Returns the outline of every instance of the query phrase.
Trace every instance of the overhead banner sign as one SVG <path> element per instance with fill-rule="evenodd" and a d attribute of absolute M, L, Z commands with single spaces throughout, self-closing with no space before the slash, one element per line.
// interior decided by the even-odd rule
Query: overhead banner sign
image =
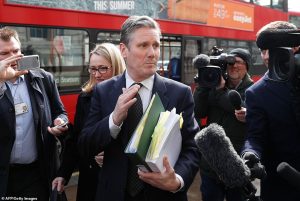
<path fill-rule="evenodd" d="M 207 24 L 208 14 L 210 4 L 210 0 L 179 0 L 181 1 L 175 0 L 168 0 L 168 7 L 167 5 L 168 11 L 168 19 L 175 20 L 188 21 L 198 23 Z"/>
<path fill-rule="evenodd" d="M 108 13 L 126 15 L 146 15 L 158 19 L 164 19 L 197 23 L 220 27 L 224 27 L 228 28 L 253 31 L 254 27 L 254 6 L 246 3 L 228 0 L 146 0 L 84 0 L 69 0 L 65 1 L 59 0 L 52 1 L 46 0 L 31 0 L 27 1 L 21 0 L 8 0 L 5 2 L 12 3 L 23 4 L 56 8 L 60 8 L 76 10 L 83 10 L 95 12 Z"/>
<path fill-rule="evenodd" d="M 254 7 L 253 5 L 238 3 L 240 2 L 234 2 L 222 0 L 210 0 L 210 6 L 208 16 L 207 25 L 215 26 L 220 27 L 231 28 L 243 30 L 252 31 L 254 30 Z"/>

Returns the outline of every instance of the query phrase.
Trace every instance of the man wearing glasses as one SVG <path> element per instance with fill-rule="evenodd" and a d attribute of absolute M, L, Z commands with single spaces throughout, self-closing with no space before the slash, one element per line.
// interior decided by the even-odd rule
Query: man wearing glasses
<path fill-rule="evenodd" d="M 254 83 L 247 72 L 251 64 L 251 56 L 248 50 L 240 48 L 236 48 L 229 53 L 235 56 L 235 62 L 233 65 L 227 64 L 226 72 L 228 76 L 226 80 L 222 78 L 220 85 L 215 88 L 207 88 L 203 86 L 198 86 L 194 92 L 195 110 L 195 114 L 196 118 L 203 118 L 207 117 L 207 124 L 216 123 L 222 126 L 230 139 L 237 153 L 239 153 L 243 144 L 246 131 L 245 122 L 245 116 L 246 110 L 243 106 L 241 110 L 235 110 L 229 101 L 228 94 L 229 90 L 234 89 L 241 95 L 242 100 L 244 100 L 244 94 L 246 89 Z M 203 201 L 208 201 L 212 200 L 217 201 L 223 201 L 225 197 L 227 201 L 235 201 L 244 200 L 238 189 L 227 189 L 224 185 L 202 157 L 200 163 L 200 169 L 202 182 L 201 187 L 202 197 Z"/>

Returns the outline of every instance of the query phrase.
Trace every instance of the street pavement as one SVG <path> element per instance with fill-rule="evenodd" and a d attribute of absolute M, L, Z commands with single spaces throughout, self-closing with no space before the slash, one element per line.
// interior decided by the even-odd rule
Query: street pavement
<path fill-rule="evenodd" d="M 192 185 L 191 186 L 188 192 L 188 200 L 191 201 L 202 201 L 201 196 L 201 194 L 199 190 L 200 182 L 200 177 L 198 172 L 197 174 Z M 74 173 L 73 173 L 72 177 L 68 185 L 65 189 L 68 200 L 69 201 L 76 201 L 77 183 L 78 177 L 78 173 L 76 172 Z"/>
<path fill-rule="evenodd" d="M 188 201 L 202 201 L 200 189 L 200 186 L 201 180 L 199 172 L 195 175 L 194 181 L 190 187 L 188 193 Z M 76 173 L 73 173 L 72 177 L 68 185 L 65 189 L 68 200 L 69 201 L 76 201 L 77 184 L 78 176 L 78 172 L 74 172 Z M 256 195 L 260 195 L 260 187 L 259 189 L 260 184 L 260 180 L 255 180 L 253 183 L 257 189 L 257 191 Z"/>

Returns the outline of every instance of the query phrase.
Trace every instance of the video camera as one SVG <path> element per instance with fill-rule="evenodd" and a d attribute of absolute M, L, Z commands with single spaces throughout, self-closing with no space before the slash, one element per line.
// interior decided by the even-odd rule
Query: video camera
<path fill-rule="evenodd" d="M 293 47 L 297 47 L 299 50 L 300 43 L 300 29 L 275 29 L 273 30 L 264 30 L 258 35 L 256 43 L 259 48 L 263 50 L 269 50 L 269 62 L 268 66 L 269 72 L 269 78 L 275 81 L 285 82 L 289 82 L 293 85 L 292 92 L 292 96 L 294 108 L 296 115 L 297 122 L 300 124 L 300 53 L 298 49 L 297 53 Z"/>
<path fill-rule="evenodd" d="M 295 29 L 279 29 L 275 30 L 266 30 L 260 33 L 258 37 L 256 42 L 258 47 L 263 50 L 268 49 L 269 51 L 269 62 L 268 66 L 269 72 L 269 76 L 272 80 L 285 82 L 287 81 L 291 81 L 295 87 L 300 87 L 300 54 L 299 50 L 296 52 L 293 51 L 291 47 L 296 47 L 300 45 L 300 30 Z"/>
<path fill-rule="evenodd" d="M 197 55 L 193 60 L 193 66 L 198 69 L 198 73 L 194 78 L 195 82 L 199 83 L 200 86 L 211 88 L 214 88 L 220 85 L 221 79 L 222 76 L 226 81 L 227 77 L 226 68 L 227 68 L 227 64 L 229 64 L 233 65 L 235 62 L 235 56 L 229 54 L 223 53 L 223 49 L 219 48 L 216 46 L 214 46 L 211 51 L 210 56 L 203 54 Z"/>

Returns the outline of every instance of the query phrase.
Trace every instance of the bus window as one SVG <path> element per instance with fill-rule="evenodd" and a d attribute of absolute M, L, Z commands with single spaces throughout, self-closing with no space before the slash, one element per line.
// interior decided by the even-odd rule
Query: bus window
<path fill-rule="evenodd" d="M 199 72 L 193 66 L 192 60 L 196 55 L 200 54 L 201 50 L 201 40 L 198 40 L 198 38 L 190 37 L 186 38 L 184 38 L 184 41 L 182 63 L 181 67 L 182 67 L 181 73 L 182 75 L 182 79 L 181 77 L 182 82 L 183 82 L 188 85 L 192 85 L 194 83 L 194 79 L 195 75 Z"/>
<path fill-rule="evenodd" d="M 99 32 L 97 35 L 97 43 L 99 44 L 104 42 L 108 42 L 112 43 L 116 45 L 119 45 L 120 41 L 120 33 L 118 32 Z"/>
<path fill-rule="evenodd" d="M 180 59 L 181 55 L 181 46 L 182 38 L 177 36 L 171 36 L 163 35 L 161 39 L 161 45 L 160 49 L 161 53 L 160 60 L 158 61 L 157 68 L 159 74 L 165 77 L 166 77 L 179 81 L 180 79 L 180 69 L 176 70 L 177 68 L 178 67 L 174 66 L 174 62 L 170 63 L 171 59 L 175 58 Z"/>
<path fill-rule="evenodd" d="M 170 78 L 179 82 L 181 81 L 181 61 L 180 57 L 176 56 L 171 58 L 168 64 L 168 68 L 169 76 Z"/>
<path fill-rule="evenodd" d="M 294 24 L 299 28 L 300 28 L 300 16 L 296 16 L 290 15 L 289 18 L 289 22 L 290 22 Z"/>
<path fill-rule="evenodd" d="M 250 50 L 249 49 L 249 42 L 247 41 L 233 40 L 221 39 L 220 41 L 220 45 L 219 47 L 224 49 L 224 52 L 229 52 L 233 49 L 238 48 L 242 48 Z"/>
<path fill-rule="evenodd" d="M 18 31 L 22 46 L 22 53 L 25 55 L 38 54 L 40 57 L 41 67 L 53 74 L 56 82 L 60 91 L 66 92 L 70 90 L 78 90 L 87 79 L 88 75 L 86 71 L 86 65 L 88 64 L 89 54 L 89 40 L 87 32 L 82 30 L 57 29 L 53 28 L 33 27 L 14 27 L 10 26 Z"/>

